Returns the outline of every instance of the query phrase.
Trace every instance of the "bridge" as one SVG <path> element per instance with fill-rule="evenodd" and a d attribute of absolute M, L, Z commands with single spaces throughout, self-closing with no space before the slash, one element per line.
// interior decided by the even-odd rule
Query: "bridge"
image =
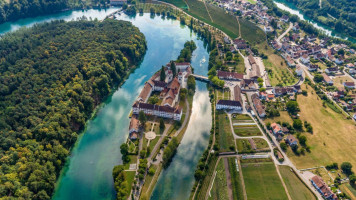
<path fill-rule="evenodd" d="M 194 78 L 195 76 L 195 79 L 206 82 L 210 83 L 211 82 L 208 78 L 208 77 L 200 75 L 195 74 L 191 74 Z"/>

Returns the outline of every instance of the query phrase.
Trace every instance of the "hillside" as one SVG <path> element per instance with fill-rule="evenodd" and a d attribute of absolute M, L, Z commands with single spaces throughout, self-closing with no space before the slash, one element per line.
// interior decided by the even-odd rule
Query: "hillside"
<path fill-rule="evenodd" d="M 56 21 L 50 23 L 46 23 L 5 35 L 0 41 L 0 197 L 22 197 L 26 199 L 49 199 L 53 191 L 55 182 L 66 159 L 81 130 L 83 130 L 86 121 L 91 117 L 96 106 L 106 98 L 114 87 L 122 83 L 130 72 L 142 58 L 146 50 L 146 42 L 143 34 L 129 22 L 113 20 L 106 20 L 102 22 L 82 20 L 73 22 Z"/>
<path fill-rule="evenodd" d="M 337 31 L 342 32 L 356 38 L 356 1 L 344 0 L 321 0 L 321 8 L 319 0 L 286 0 L 287 2 L 291 2 L 304 12 L 307 16 L 323 24 L 333 28 Z"/>

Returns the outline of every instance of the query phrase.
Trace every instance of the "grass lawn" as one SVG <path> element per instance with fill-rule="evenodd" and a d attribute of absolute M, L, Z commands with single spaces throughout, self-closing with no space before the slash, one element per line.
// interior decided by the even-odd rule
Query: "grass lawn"
<path fill-rule="evenodd" d="M 319 168 L 310 170 L 308 171 L 312 172 L 314 174 L 315 174 L 321 177 L 324 181 L 324 182 L 328 184 L 328 185 L 333 184 L 333 179 L 329 176 L 328 171 L 323 168 Z"/>
<path fill-rule="evenodd" d="M 243 187 L 239 172 L 237 170 L 236 162 L 236 158 L 230 158 L 232 157 L 228 158 L 229 169 L 231 176 L 232 185 L 233 195 L 233 199 L 236 200 L 242 200 L 244 199 L 243 192 Z"/>
<path fill-rule="evenodd" d="M 248 120 L 253 121 L 249 115 L 245 114 L 232 114 L 232 119 L 233 121 L 237 120 L 235 121 L 242 120 Z"/>
<path fill-rule="evenodd" d="M 242 164 L 242 169 L 244 180 L 247 196 L 248 199 L 259 200 L 273 199 L 275 200 L 279 199 L 283 200 L 288 199 L 281 181 L 278 175 L 274 165 L 271 161 L 267 163 L 250 163 L 246 164 L 246 163 Z"/>
<path fill-rule="evenodd" d="M 293 121 L 291 117 L 289 115 L 287 111 L 280 111 L 280 115 L 279 117 L 267 118 L 263 121 L 266 123 L 270 122 L 272 125 L 272 123 L 280 121 L 281 122 L 287 122 L 291 124 L 293 123 Z"/>
<path fill-rule="evenodd" d="M 244 127 L 238 126 L 240 127 L 234 127 L 234 131 L 236 135 L 241 136 L 260 136 L 263 134 L 260 131 L 260 130 L 257 126 L 253 127 Z"/>
<path fill-rule="evenodd" d="M 279 166 L 279 170 L 290 195 L 293 200 L 303 200 L 307 199 L 309 200 L 316 199 L 314 195 L 295 174 L 295 173 L 290 170 L 291 168 L 288 166 Z"/>
<path fill-rule="evenodd" d="M 343 85 L 344 82 L 353 82 L 353 81 L 350 77 L 346 76 L 338 76 L 333 79 L 334 85 L 334 86 L 339 87 L 343 87 L 341 88 L 345 87 Z"/>
<path fill-rule="evenodd" d="M 354 122 L 346 119 L 343 115 L 337 113 L 328 107 L 322 107 L 322 101 L 317 96 L 312 88 L 308 86 L 302 85 L 302 89 L 308 91 L 308 96 L 299 95 L 297 99 L 301 112 L 300 113 L 300 117 L 302 121 L 308 121 L 312 125 L 314 133 L 312 134 L 306 134 L 308 146 L 311 146 L 311 153 L 307 153 L 306 156 L 302 156 L 298 157 L 289 151 L 288 155 L 291 160 L 296 164 L 298 168 L 305 168 L 329 164 L 335 162 L 340 164 L 346 161 L 350 162 L 353 166 L 356 166 L 356 147 L 355 143 L 356 137 L 356 127 Z"/>
<path fill-rule="evenodd" d="M 256 145 L 257 149 L 264 149 L 269 147 L 267 141 L 265 139 L 261 138 L 253 138 L 254 141 Z"/>
<path fill-rule="evenodd" d="M 209 198 L 207 199 L 212 200 L 228 200 L 227 181 L 223 159 L 220 159 L 216 171 L 216 176 L 214 180 L 213 186 L 210 192 Z"/>
<path fill-rule="evenodd" d="M 124 165 L 124 169 L 127 170 L 129 169 L 130 164 L 134 164 L 137 163 L 137 155 L 129 155 L 130 159 L 130 162 L 125 164 Z"/>
<path fill-rule="evenodd" d="M 130 188 L 132 185 L 135 177 L 135 173 L 137 172 L 133 171 L 124 171 L 125 173 L 126 179 L 129 186 Z"/>
<path fill-rule="evenodd" d="M 232 147 L 235 147 L 233 135 L 232 136 L 231 130 L 230 121 L 226 113 L 222 112 L 217 112 L 218 126 L 219 128 L 218 137 L 220 148 L 220 152 L 227 152 L 234 151 L 230 148 Z"/>
<path fill-rule="evenodd" d="M 245 73 L 245 66 L 244 61 L 240 54 L 238 53 L 233 56 L 238 57 L 238 60 L 236 65 L 235 66 L 235 71 L 238 73 Z"/>
<path fill-rule="evenodd" d="M 256 1 L 254 0 L 246 0 L 252 4 L 256 4 Z"/>
<path fill-rule="evenodd" d="M 162 168 L 161 164 L 159 165 L 150 165 L 152 166 L 150 167 L 155 169 L 155 174 L 153 176 L 147 175 L 145 179 L 144 185 L 143 185 L 141 193 L 141 197 L 140 200 L 143 197 L 150 197 L 156 183 L 161 172 Z M 152 184 L 151 188 L 149 188 L 150 183 L 152 183 Z"/>
<path fill-rule="evenodd" d="M 160 136 L 157 136 L 156 138 L 150 141 L 149 147 L 152 151 L 159 140 L 160 138 Z"/>

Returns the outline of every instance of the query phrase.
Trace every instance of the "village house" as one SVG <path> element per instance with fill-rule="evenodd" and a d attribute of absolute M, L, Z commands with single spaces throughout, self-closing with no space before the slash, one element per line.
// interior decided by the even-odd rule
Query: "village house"
<path fill-rule="evenodd" d="M 297 65 L 295 72 L 296 72 L 298 76 L 302 76 L 303 74 L 303 70 L 301 66 L 299 65 Z"/>
<path fill-rule="evenodd" d="M 217 73 L 218 78 L 224 80 L 233 80 L 237 81 L 238 80 L 242 80 L 243 78 L 243 74 L 238 73 L 234 72 L 230 72 L 222 71 L 218 70 Z"/>
<path fill-rule="evenodd" d="M 311 65 L 307 65 L 308 70 L 311 71 L 317 71 L 319 67 L 318 65 L 310 64 Z"/>
<path fill-rule="evenodd" d="M 318 176 L 314 176 L 313 178 L 312 176 L 311 182 L 312 184 L 323 197 L 328 200 L 335 200 L 339 199 L 337 197 L 323 180 L 322 178 Z"/>
<path fill-rule="evenodd" d="M 251 98 L 253 102 L 253 104 L 257 112 L 258 116 L 262 118 L 266 116 L 265 108 L 264 106 L 258 97 L 258 95 L 257 94 L 253 94 L 251 97 Z"/>
<path fill-rule="evenodd" d="M 304 56 L 300 57 L 300 61 L 304 64 L 310 63 L 309 62 L 310 60 L 308 55 L 304 54 L 306 55 L 302 55 Z"/>
<path fill-rule="evenodd" d="M 139 120 L 134 116 L 132 117 L 131 118 L 129 126 L 129 136 L 131 140 L 134 140 L 138 138 L 139 128 Z"/>
<path fill-rule="evenodd" d="M 251 54 L 248 56 L 248 60 L 251 66 L 251 70 L 249 76 L 252 79 L 256 79 L 260 77 L 261 76 L 260 69 L 255 60 L 254 58 Z"/>
<path fill-rule="evenodd" d="M 286 23 L 289 21 L 289 17 L 285 15 L 284 15 L 279 19 L 282 21 Z"/>
<path fill-rule="evenodd" d="M 248 46 L 245 40 L 240 39 L 236 39 L 233 41 L 236 46 L 237 49 L 244 49 L 248 47 Z"/>
<path fill-rule="evenodd" d="M 328 74 L 334 74 L 338 72 L 338 68 L 336 67 L 330 67 L 326 69 L 325 68 L 325 72 Z"/>
<path fill-rule="evenodd" d="M 296 138 L 292 135 L 290 135 L 290 134 L 286 137 L 285 142 L 291 146 L 298 146 L 298 142 Z"/>
<path fill-rule="evenodd" d="M 278 135 L 282 135 L 283 136 L 284 134 L 282 130 L 282 128 L 279 124 L 275 123 L 272 123 L 271 126 L 273 134 L 277 137 Z"/>
<path fill-rule="evenodd" d="M 333 81 L 332 80 L 329 76 L 324 73 L 322 73 L 323 79 L 327 84 L 332 85 L 333 85 Z"/>
<path fill-rule="evenodd" d="M 240 82 L 241 88 L 246 89 L 256 89 L 256 83 L 255 85 L 254 80 L 250 79 L 244 79 Z"/>
<path fill-rule="evenodd" d="M 294 88 L 290 87 L 274 87 L 272 91 L 275 96 L 280 96 L 289 94 L 287 95 L 294 95 L 295 91 Z"/>
<path fill-rule="evenodd" d="M 355 89 L 355 83 L 353 82 L 344 82 L 343 84 L 345 88 Z"/>
<path fill-rule="evenodd" d="M 294 30 L 292 31 L 298 32 L 300 29 L 299 25 L 297 24 L 299 23 L 295 23 L 295 24 L 292 29 Z"/>

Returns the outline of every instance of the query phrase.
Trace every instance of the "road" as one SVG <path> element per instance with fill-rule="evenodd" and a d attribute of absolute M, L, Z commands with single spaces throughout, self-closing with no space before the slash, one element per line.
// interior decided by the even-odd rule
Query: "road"
<path fill-rule="evenodd" d="M 316 191 L 314 187 L 309 180 L 304 177 L 303 175 L 290 160 L 287 156 L 284 151 L 282 151 L 279 145 L 275 145 L 283 156 L 284 157 L 284 161 L 282 163 L 276 162 L 277 165 L 286 165 L 292 168 L 297 176 L 301 179 L 318 198 L 319 199 L 323 199 L 321 195 Z M 256 117 L 262 125 L 266 132 L 270 137 L 271 138 L 273 143 L 275 144 L 279 144 L 279 143 L 276 139 L 268 130 L 266 126 L 263 121 L 257 114 Z M 250 102 L 251 107 L 255 113 L 257 113 L 253 105 L 251 98 L 251 95 L 254 93 L 247 93 L 249 104 Z M 265 132 L 261 132 L 264 134 L 265 136 Z"/>
<path fill-rule="evenodd" d="M 290 22 L 289 26 L 285 32 L 283 33 L 277 38 L 277 42 L 280 43 L 280 40 L 293 28 L 293 24 L 294 23 Z"/>

